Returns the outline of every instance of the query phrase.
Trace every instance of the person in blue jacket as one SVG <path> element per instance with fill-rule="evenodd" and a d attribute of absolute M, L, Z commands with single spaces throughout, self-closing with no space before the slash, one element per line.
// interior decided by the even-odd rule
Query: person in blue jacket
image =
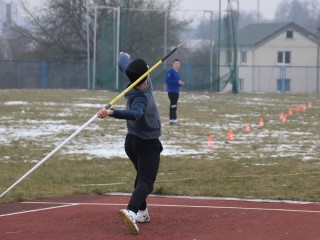
<path fill-rule="evenodd" d="M 167 91 L 170 102 L 169 113 L 169 122 L 172 126 L 178 123 L 177 116 L 177 106 L 179 97 L 180 87 L 185 85 L 184 84 L 184 83 L 181 79 L 179 70 L 180 66 L 180 60 L 178 59 L 174 59 L 173 63 L 173 67 L 168 70 L 166 74 L 166 77 Z"/>
<path fill-rule="evenodd" d="M 133 164 L 136 171 L 136 177 L 134 183 L 134 189 L 126 209 L 121 209 L 118 214 L 127 226 L 130 233 L 135 235 L 139 233 L 138 223 L 146 222 L 150 221 L 146 200 L 148 196 L 153 190 L 159 167 L 160 159 L 160 154 L 163 149 L 162 145 L 159 139 L 161 135 L 161 127 L 159 111 L 153 91 L 153 87 L 151 79 L 147 76 L 137 84 L 134 88 L 130 90 L 124 95 L 127 101 L 125 110 L 107 109 L 103 108 L 99 110 L 97 114 L 99 118 L 112 117 L 126 120 L 128 130 L 125 141 L 125 152 Z M 126 74 L 131 84 L 148 71 L 148 67 L 145 61 L 141 59 L 136 59 L 131 61 L 129 54 L 121 52 L 119 56 L 119 60 L 118 64 L 120 71 Z"/>

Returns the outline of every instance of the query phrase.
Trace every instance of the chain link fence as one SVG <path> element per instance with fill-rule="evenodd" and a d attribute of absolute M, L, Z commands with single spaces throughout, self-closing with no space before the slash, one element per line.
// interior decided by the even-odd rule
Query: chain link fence
<path fill-rule="evenodd" d="M 0 60 L 0 88 L 4 89 L 15 88 L 19 89 L 24 88 L 38 88 L 45 89 L 49 88 L 78 89 L 87 89 L 87 62 L 74 62 L 52 61 L 29 61 L 7 60 Z"/>
<path fill-rule="evenodd" d="M 25 88 L 52 89 L 56 88 L 67 89 L 87 89 L 88 84 L 87 73 L 87 62 L 67 62 L 28 61 L 2 60 L 0 63 L 0 89 L 21 89 Z M 278 66 L 239 66 L 238 71 L 239 73 L 238 84 L 240 92 L 280 92 L 303 93 L 316 93 L 318 85 L 317 76 L 318 68 L 302 66 L 296 67 L 288 66 L 284 67 Z M 205 89 L 209 90 L 215 87 L 211 85 L 208 73 L 210 70 L 208 65 L 196 65 L 182 64 L 180 70 L 182 79 L 187 83 L 182 91 L 201 90 Z M 165 90 L 164 76 L 165 72 L 163 68 L 160 68 L 151 74 L 154 84 L 155 90 Z M 220 66 L 221 72 L 228 72 L 229 66 Z M 125 87 L 126 81 L 122 75 L 121 86 Z M 215 64 L 213 67 L 214 71 L 219 67 Z M 231 91 L 231 85 L 224 90 Z M 113 87 L 115 87 L 115 81 L 113 81 Z"/>

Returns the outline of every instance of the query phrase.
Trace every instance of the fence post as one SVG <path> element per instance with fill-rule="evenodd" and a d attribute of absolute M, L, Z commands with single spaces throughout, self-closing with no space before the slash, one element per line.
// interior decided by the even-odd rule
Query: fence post
<path fill-rule="evenodd" d="M 72 67 L 69 61 L 67 63 L 67 73 L 66 88 L 69 89 L 70 87 L 70 80 L 71 76 L 70 78 L 71 73 L 69 72 L 71 72 L 70 68 Z"/>
<path fill-rule="evenodd" d="M 40 88 L 45 89 L 47 88 L 47 65 L 46 61 L 41 61 L 40 64 Z"/>
<path fill-rule="evenodd" d="M 21 88 L 22 90 L 23 86 L 23 80 L 21 76 L 21 69 L 23 62 L 17 61 L 16 67 L 17 71 L 17 88 Z"/>

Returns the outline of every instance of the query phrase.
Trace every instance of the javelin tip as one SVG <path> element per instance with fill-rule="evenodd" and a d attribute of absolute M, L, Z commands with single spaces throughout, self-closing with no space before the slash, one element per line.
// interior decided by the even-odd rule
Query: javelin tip
<path fill-rule="evenodd" d="M 175 47 L 178 48 L 182 46 L 183 45 L 182 41 L 180 44 Z"/>
<path fill-rule="evenodd" d="M 182 46 L 182 43 L 180 43 L 180 44 L 176 46 L 173 50 L 169 51 L 171 52 L 167 54 L 161 61 L 163 62 L 171 55 L 181 46 Z"/>

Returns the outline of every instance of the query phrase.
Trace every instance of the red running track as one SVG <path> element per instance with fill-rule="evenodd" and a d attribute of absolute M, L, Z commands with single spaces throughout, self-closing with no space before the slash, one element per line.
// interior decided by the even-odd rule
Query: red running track
<path fill-rule="evenodd" d="M 149 208 L 151 219 L 149 223 L 139 224 L 140 232 L 138 236 L 133 236 L 128 233 L 118 216 L 118 210 L 125 207 L 129 198 L 128 196 L 114 195 L 91 196 L 85 195 L 73 195 L 57 198 L 53 198 L 31 202 L 13 203 L 0 205 L 0 240 L 82 240 L 107 240 L 111 239 L 162 240 L 180 239 L 191 240 L 295 240 L 320 240 L 320 204 L 314 203 L 298 203 L 251 201 L 233 199 L 174 197 L 168 197 L 152 196 L 148 198 Z"/>

